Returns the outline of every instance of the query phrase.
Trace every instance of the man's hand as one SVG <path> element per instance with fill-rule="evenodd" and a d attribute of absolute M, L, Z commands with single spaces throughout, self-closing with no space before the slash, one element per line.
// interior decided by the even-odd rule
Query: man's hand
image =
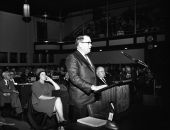
<path fill-rule="evenodd" d="M 96 86 L 92 85 L 91 88 L 91 90 L 96 91 L 97 91 L 104 88 L 108 86 L 109 85 L 102 85 Z"/>
<path fill-rule="evenodd" d="M 10 96 L 10 93 L 3 93 L 4 96 Z"/>

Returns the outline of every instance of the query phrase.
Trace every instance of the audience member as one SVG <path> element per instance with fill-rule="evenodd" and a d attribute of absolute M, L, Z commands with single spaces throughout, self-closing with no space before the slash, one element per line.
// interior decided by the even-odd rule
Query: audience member
<path fill-rule="evenodd" d="M 97 83 L 97 85 L 101 85 L 105 84 L 108 85 L 108 86 L 113 84 L 114 82 L 113 76 L 112 75 L 108 73 L 107 75 L 105 69 L 105 68 L 101 66 L 98 66 L 96 69 Z M 96 100 L 101 100 L 101 93 L 96 93 L 96 94 L 95 97 L 96 95 Z"/>
<path fill-rule="evenodd" d="M 10 103 L 13 109 L 14 108 L 15 108 L 16 112 L 18 116 L 20 115 L 21 117 L 22 112 L 23 112 L 21 104 L 19 97 L 19 92 L 15 89 L 13 81 L 10 80 L 10 73 L 7 71 L 3 72 L 2 75 L 3 79 L 0 82 L 0 106 L 4 106 L 6 103 Z"/>
<path fill-rule="evenodd" d="M 16 74 L 12 71 L 8 72 L 10 73 L 10 82 L 11 80 L 14 84 L 15 85 L 19 84 L 17 83 L 16 83 L 14 79 L 15 75 Z"/>
<path fill-rule="evenodd" d="M 101 66 L 99 66 L 99 68 L 98 66 L 96 70 L 97 80 L 97 85 L 100 85 L 105 84 L 109 85 L 113 84 L 114 81 L 112 80 L 114 80 L 111 74 L 108 74 L 105 72 L 105 68 Z"/>
<path fill-rule="evenodd" d="M 41 68 L 36 69 L 37 81 L 34 82 L 32 86 L 32 101 L 33 107 L 36 111 L 46 113 L 50 118 L 55 112 L 58 121 L 60 125 L 65 125 L 66 121 L 63 114 L 63 107 L 62 102 L 60 97 L 56 97 L 52 96 L 52 91 L 55 90 L 60 90 L 60 86 L 49 77 L 46 74 L 45 70 Z"/>

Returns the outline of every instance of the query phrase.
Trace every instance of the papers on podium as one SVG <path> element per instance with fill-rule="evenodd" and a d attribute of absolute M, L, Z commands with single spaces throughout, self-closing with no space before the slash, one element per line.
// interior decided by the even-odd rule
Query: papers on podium
<path fill-rule="evenodd" d="M 101 119 L 88 116 L 89 117 L 82 118 L 77 120 L 77 122 L 90 126 L 95 127 L 99 127 L 104 125 L 108 122 L 105 120 Z"/>

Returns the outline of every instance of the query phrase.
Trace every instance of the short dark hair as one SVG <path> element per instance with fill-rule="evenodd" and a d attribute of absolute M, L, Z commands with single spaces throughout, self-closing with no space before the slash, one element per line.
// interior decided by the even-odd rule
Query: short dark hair
<path fill-rule="evenodd" d="M 81 35 L 77 37 L 75 43 L 77 47 L 78 43 L 84 40 L 84 37 L 91 37 L 87 35 Z"/>
<path fill-rule="evenodd" d="M 39 80 L 41 72 L 45 72 L 45 69 L 41 68 L 37 68 L 36 73 L 36 80 Z"/>

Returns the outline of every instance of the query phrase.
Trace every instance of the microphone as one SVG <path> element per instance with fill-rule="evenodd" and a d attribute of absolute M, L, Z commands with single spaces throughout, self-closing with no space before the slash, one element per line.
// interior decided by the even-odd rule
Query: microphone
<path fill-rule="evenodd" d="M 147 65 L 142 61 L 138 59 L 137 58 L 136 62 L 146 67 L 147 69 L 148 67 L 148 65 Z"/>
<path fill-rule="evenodd" d="M 136 62 L 136 59 L 132 57 L 126 53 L 122 51 L 121 52 L 122 54 L 131 60 Z"/>
<path fill-rule="evenodd" d="M 148 66 L 142 61 L 138 59 L 136 59 L 128 54 L 122 51 L 121 52 L 122 54 L 131 60 L 135 62 L 144 66 L 148 68 Z"/>
<path fill-rule="evenodd" d="M 113 102 L 110 102 L 110 105 L 113 112 L 115 111 L 115 106 L 114 108 Z"/>

